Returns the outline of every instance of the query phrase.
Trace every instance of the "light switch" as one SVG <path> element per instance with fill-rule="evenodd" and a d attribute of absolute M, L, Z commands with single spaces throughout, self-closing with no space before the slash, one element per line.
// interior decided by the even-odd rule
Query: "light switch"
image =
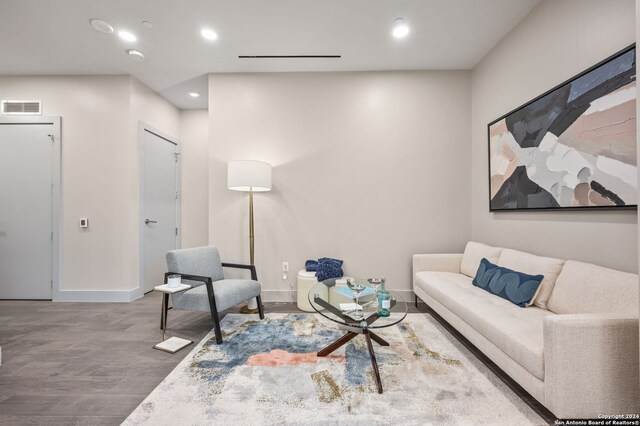
<path fill-rule="evenodd" d="M 88 228 L 88 218 L 80 218 L 80 228 Z"/>

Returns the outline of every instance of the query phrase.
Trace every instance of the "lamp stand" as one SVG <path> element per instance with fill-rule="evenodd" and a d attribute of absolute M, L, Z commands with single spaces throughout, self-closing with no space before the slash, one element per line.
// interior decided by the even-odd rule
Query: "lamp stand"
<path fill-rule="evenodd" d="M 250 264 L 254 266 L 254 225 L 253 202 L 253 190 L 250 186 L 249 193 L 249 236 L 250 258 Z M 256 301 L 252 300 L 247 304 L 242 306 L 240 312 L 246 314 L 253 314 L 259 312 Z"/>
<path fill-rule="evenodd" d="M 249 194 L 249 232 L 250 254 L 250 264 L 254 266 L 254 226 L 253 203 L 253 192 L 252 187 L 250 187 Z"/>

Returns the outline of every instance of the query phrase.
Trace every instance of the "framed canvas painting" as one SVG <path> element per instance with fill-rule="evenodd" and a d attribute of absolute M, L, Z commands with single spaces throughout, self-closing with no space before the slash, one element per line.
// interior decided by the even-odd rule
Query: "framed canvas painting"
<path fill-rule="evenodd" d="M 490 211 L 505 211 L 520 210 L 637 208 L 638 192 L 637 191 L 635 45 L 632 45 L 488 125 Z"/>

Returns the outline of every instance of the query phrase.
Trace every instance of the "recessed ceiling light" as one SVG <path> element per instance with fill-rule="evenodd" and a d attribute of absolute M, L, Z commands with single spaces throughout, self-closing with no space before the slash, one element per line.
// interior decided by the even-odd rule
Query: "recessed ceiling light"
<path fill-rule="evenodd" d="M 145 21 L 147 20 L 143 21 L 142 20 L 142 25 L 146 28 L 152 28 L 153 26 L 153 24 L 149 21 Z"/>
<path fill-rule="evenodd" d="M 218 38 L 217 33 L 210 29 L 205 29 L 207 28 L 203 29 L 202 28 L 201 33 L 202 37 L 208 40 L 215 40 Z"/>
<path fill-rule="evenodd" d="M 125 41 L 130 42 L 135 42 L 137 39 L 135 35 L 127 31 L 122 30 L 118 32 L 118 36 Z"/>
<path fill-rule="evenodd" d="M 200 94 L 198 92 L 189 92 L 188 95 L 194 98 L 196 98 L 200 97 Z"/>
<path fill-rule="evenodd" d="M 128 49 L 130 50 L 126 50 L 126 52 L 132 60 L 138 61 L 142 61 L 146 58 L 143 52 L 133 49 Z"/>
<path fill-rule="evenodd" d="M 94 29 L 103 33 L 107 33 L 108 34 L 113 33 L 114 29 L 110 24 L 103 20 L 99 19 L 90 19 L 89 22 Z"/>
<path fill-rule="evenodd" d="M 395 38 L 402 38 L 406 37 L 409 33 L 410 30 L 409 27 L 403 19 L 399 18 L 394 21 L 394 23 L 392 33 Z"/>

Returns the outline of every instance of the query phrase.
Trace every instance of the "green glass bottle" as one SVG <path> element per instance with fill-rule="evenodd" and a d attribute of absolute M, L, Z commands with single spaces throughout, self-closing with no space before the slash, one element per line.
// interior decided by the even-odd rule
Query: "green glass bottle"
<path fill-rule="evenodd" d="M 378 317 L 389 317 L 390 315 L 391 295 L 389 291 L 385 287 L 385 278 L 381 278 L 380 288 L 377 293 L 378 311 Z"/>

